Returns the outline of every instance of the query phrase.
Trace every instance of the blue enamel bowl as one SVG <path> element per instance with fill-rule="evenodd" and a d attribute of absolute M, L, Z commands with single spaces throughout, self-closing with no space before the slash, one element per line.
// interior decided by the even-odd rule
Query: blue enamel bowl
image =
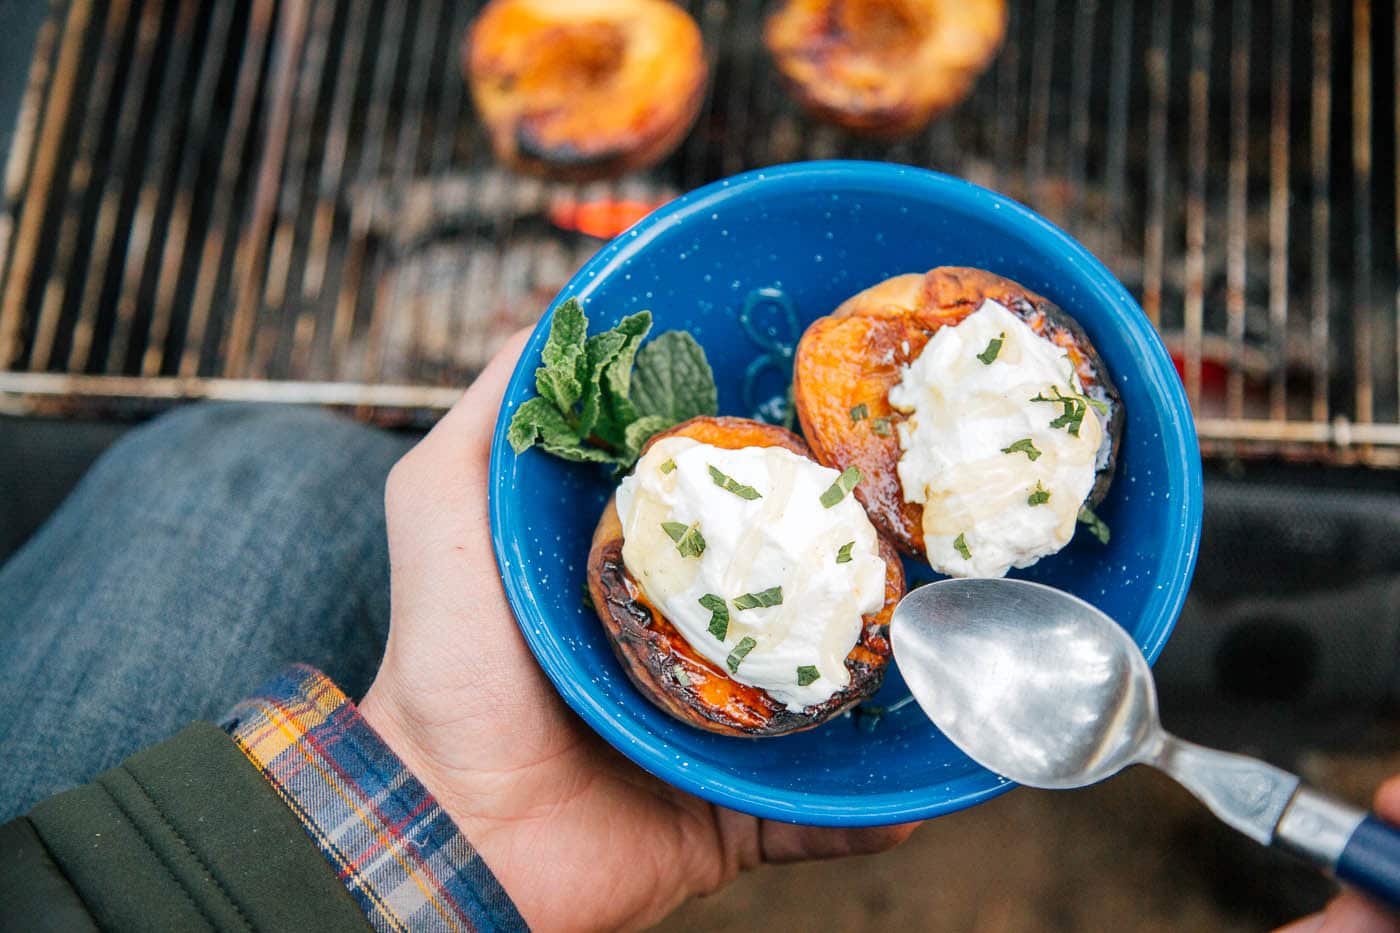
<path fill-rule="evenodd" d="M 721 414 L 780 416 L 794 347 L 801 330 L 849 296 L 888 277 L 948 264 L 981 267 L 1008 277 L 1056 302 L 1084 327 L 1120 389 L 1127 415 L 1115 480 L 1099 513 L 1113 530 L 1108 547 L 1081 532 L 1064 551 L 1019 574 L 1075 593 L 1119 620 L 1152 661 L 1162 650 L 1185 598 L 1197 553 L 1203 504 L 1199 451 L 1187 401 L 1164 345 L 1125 288 L 1084 247 L 1028 209 L 983 188 L 926 170 L 864 162 L 814 162 L 743 174 L 700 189 L 657 210 L 606 246 L 574 276 L 554 304 L 573 296 L 583 301 L 594 332 L 642 308 L 655 314 L 654 330 L 687 329 L 703 344 L 716 375 Z M 517 457 L 505 439 L 509 415 L 534 393 L 534 380 L 553 307 L 534 332 L 508 386 L 491 452 L 491 530 L 500 572 L 524 638 L 562 697 L 587 724 L 637 764 L 665 781 L 723 806 L 768 818 L 832 826 L 878 825 L 932 817 L 988 800 L 1012 785 L 963 756 L 911 703 L 894 664 L 873 703 L 886 709 L 845 715 L 807 732 L 765 740 L 723 737 L 688 727 L 652 706 L 627 679 L 596 616 L 580 601 L 591 534 L 614 483 L 599 467 L 562 462 L 533 449 Z M 932 576 L 910 562 L 915 580 Z"/>

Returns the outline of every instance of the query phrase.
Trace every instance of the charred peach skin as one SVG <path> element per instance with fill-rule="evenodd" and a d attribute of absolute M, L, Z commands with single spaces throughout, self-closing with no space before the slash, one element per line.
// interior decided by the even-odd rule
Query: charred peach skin
<path fill-rule="evenodd" d="M 655 705 L 686 723 L 711 732 L 739 736 L 774 736 L 812 728 L 872 695 L 880 687 L 891 654 L 887 631 L 892 611 L 906 590 L 902 565 L 893 547 L 881 537 L 880 550 L 886 565 L 885 601 L 879 612 L 865 617 L 861 637 L 844 661 L 852 681 L 823 704 L 792 712 L 762 689 L 739 683 L 694 650 L 676 628 L 646 599 L 622 562 L 623 531 L 614 500 L 610 500 L 594 534 L 587 568 L 590 596 L 616 653 L 634 684 Z M 782 447 L 809 458 L 812 453 L 801 439 L 782 428 L 739 418 L 704 417 L 685 422 L 651 439 L 679 434 L 721 448 Z"/>
<path fill-rule="evenodd" d="M 1096 505 L 1108 491 L 1122 428 L 1122 406 L 1099 356 L 1078 324 L 1054 304 L 1012 281 L 982 270 L 958 267 L 938 267 L 927 273 L 894 276 L 846 300 L 830 316 L 818 319 L 805 332 L 797 348 L 794 371 L 794 401 L 803 432 L 818 462 L 840 469 L 855 465 L 866 477 L 854 490 L 876 527 L 906 553 L 923 554 L 923 505 L 905 501 L 896 470 L 901 452 L 894 425 L 904 416 L 889 405 L 888 391 L 901 380 L 901 368 L 917 358 L 933 334 L 942 326 L 958 323 L 991 298 L 1021 317 L 1035 331 L 1065 349 L 1085 387 L 1101 386 L 1115 403 L 1104 435 L 1109 438 L 1109 459 L 1097 478 L 1088 502 Z M 858 421 L 851 418 L 851 410 L 864 405 L 868 416 Z"/>
<path fill-rule="evenodd" d="M 1006 0 L 786 0 L 768 19 L 764 40 L 796 99 L 816 116 L 855 132 L 884 137 L 898 137 L 918 131 L 939 113 L 961 101 L 999 48 L 1006 28 Z"/>
<path fill-rule="evenodd" d="M 669 154 L 689 131 L 703 99 L 709 73 L 696 21 L 669 0 L 492 0 L 472 25 L 465 49 L 466 73 L 478 111 L 487 126 L 497 158 L 516 169 L 554 177 L 579 180 L 610 177 L 649 166 Z"/>

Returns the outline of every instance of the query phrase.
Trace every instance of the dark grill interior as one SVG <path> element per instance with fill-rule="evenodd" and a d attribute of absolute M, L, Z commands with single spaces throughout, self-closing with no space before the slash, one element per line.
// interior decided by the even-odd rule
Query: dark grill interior
<path fill-rule="evenodd" d="M 761 43 L 759 0 L 692 3 L 716 69 L 699 125 L 670 160 L 649 173 L 583 187 L 522 179 L 495 165 L 459 73 L 461 37 L 478 4 L 447 2 L 77 0 L 59 5 L 41 33 L 6 174 L 0 236 L 0 399 L 19 412 L 123 412 L 190 395 L 346 404 L 378 418 L 424 420 L 450 401 L 506 334 L 533 319 L 602 240 L 575 230 L 580 205 L 607 215 L 616 201 L 652 204 L 726 174 L 796 159 L 846 157 L 910 162 L 959 175 L 1022 199 L 1081 239 L 1131 288 L 1179 357 L 1207 452 L 1400 465 L 1400 311 L 1395 144 L 1399 115 L 1395 4 L 1317 0 L 1152 3 L 1039 0 L 1014 5 L 1007 43 L 970 98 L 916 139 L 893 145 L 861 141 L 804 118 L 782 90 Z"/>

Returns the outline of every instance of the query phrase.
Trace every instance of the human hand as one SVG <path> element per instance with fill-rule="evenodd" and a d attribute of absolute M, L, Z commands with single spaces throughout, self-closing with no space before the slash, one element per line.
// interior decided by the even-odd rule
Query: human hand
<path fill-rule="evenodd" d="M 425 439 L 396 465 L 387 482 L 386 503 L 391 571 L 391 628 L 383 664 L 359 708 L 364 716 L 437 799 L 488 864 L 527 922 L 541 930 L 634 928 L 655 923 L 691 895 L 710 893 L 757 864 L 880 852 L 907 838 L 915 825 L 841 830 L 768 822 L 712 805 L 652 778 L 605 744 L 565 707 L 526 648 L 506 600 L 489 540 L 488 491 L 490 439 L 506 383 L 525 341 L 524 332 L 512 338 L 462 398 Z"/>
<path fill-rule="evenodd" d="M 1323 911 L 1301 918 L 1280 929 L 1275 933 L 1400 933 L 1400 919 L 1363 895 L 1351 890 L 1345 890 L 1326 905 Z M 1400 825 L 1400 774 L 1390 778 L 1379 787 L 1375 795 L 1373 805 L 1375 814 L 1393 825 Z"/>

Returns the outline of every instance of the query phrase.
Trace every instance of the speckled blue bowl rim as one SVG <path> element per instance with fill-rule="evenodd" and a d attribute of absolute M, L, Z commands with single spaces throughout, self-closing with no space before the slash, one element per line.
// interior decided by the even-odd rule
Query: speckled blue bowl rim
<path fill-rule="evenodd" d="M 925 199 L 944 201 L 965 211 L 1000 211 L 1025 227 L 1027 236 L 1046 239 L 1080 270 L 1087 299 L 1108 307 L 1141 364 L 1141 375 L 1160 405 L 1167 472 L 1167 501 L 1177 514 L 1159 551 L 1155 571 L 1162 588 L 1153 590 L 1143 610 L 1145 642 L 1139 642 L 1149 662 L 1156 660 L 1171 633 L 1186 597 L 1198 553 L 1203 503 L 1202 474 L 1198 442 L 1186 395 L 1163 342 L 1127 290 L 1099 260 L 1069 235 L 1023 205 L 975 184 L 925 169 L 874 162 L 835 160 L 797 163 L 743 173 L 699 188 L 654 211 L 601 249 L 569 280 L 536 327 L 509 382 L 491 448 L 490 518 L 492 539 L 499 566 L 521 565 L 531 559 L 508 533 L 505 501 L 510 490 L 504 458 L 515 456 L 506 439 L 509 400 L 533 385 L 535 365 L 555 309 L 566 295 L 586 300 L 606 277 L 666 231 L 710 212 L 717 203 L 761 189 L 768 195 L 788 190 L 807 192 L 815 179 L 827 179 L 839 191 L 917 191 Z M 764 818 L 826 826 L 871 826 L 913 821 L 954 812 L 998 796 L 1017 785 L 1003 780 L 981 789 L 951 797 L 935 786 L 853 797 L 776 788 L 698 760 L 678 767 L 672 750 L 649 734 L 639 735 L 586 683 L 558 676 L 566 667 L 567 647 L 554 638 L 549 621 L 521 577 L 503 574 L 503 583 L 523 635 L 539 663 L 567 704 L 607 741 L 641 767 L 674 786 L 712 802 Z"/>

